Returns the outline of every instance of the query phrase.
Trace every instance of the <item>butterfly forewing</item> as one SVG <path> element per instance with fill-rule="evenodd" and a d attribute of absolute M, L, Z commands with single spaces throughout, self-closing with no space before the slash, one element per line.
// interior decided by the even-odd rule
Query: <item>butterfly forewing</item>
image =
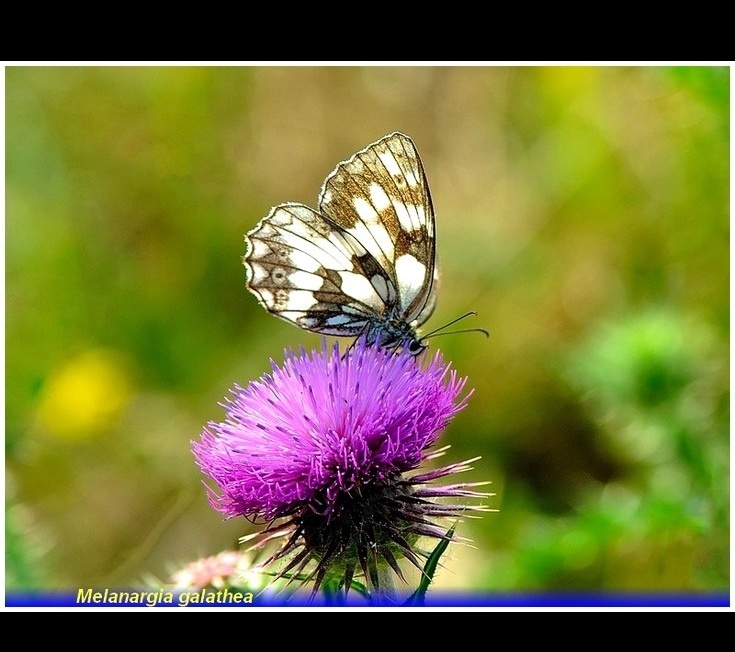
<path fill-rule="evenodd" d="M 366 332 L 371 340 L 421 344 L 413 329 L 428 319 L 435 304 L 435 274 L 434 213 L 424 170 L 413 142 L 403 134 L 393 133 L 362 150 L 338 165 L 325 181 L 319 197 L 318 211 L 298 203 L 286 203 L 276 206 L 246 235 L 247 251 L 243 260 L 248 272 L 248 287 L 268 311 L 307 330 L 329 335 L 356 336 Z"/>
<path fill-rule="evenodd" d="M 425 173 L 417 151 L 411 139 L 401 133 L 394 133 L 369 146 L 338 165 L 325 181 L 319 200 L 319 211 L 356 238 L 380 265 L 384 274 L 390 281 L 390 290 L 396 292 L 396 296 L 387 296 L 385 301 L 409 323 L 418 319 L 431 294 L 434 271 L 434 213 Z M 382 279 L 378 278 L 375 285 L 382 285 Z"/>

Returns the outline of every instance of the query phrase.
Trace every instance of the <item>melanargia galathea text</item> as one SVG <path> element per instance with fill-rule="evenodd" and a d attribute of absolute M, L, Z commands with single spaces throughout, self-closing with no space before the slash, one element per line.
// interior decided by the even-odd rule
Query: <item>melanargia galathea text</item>
<path fill-rule="evenodd" d="M 274 207 L 245 237 L 247 248 L 243 261 L 248 273 L 247 287 L 269 312 L 306 330 L 333 336 L 365 337 L 368 343 L 394 348 L 406 346 L 416 353 L 426 348 L 415 330 L 431 316 L 436 302 L 435 215 L 424 169 L 412 138 L 396 132 L 385 136 L 337 165 L 324 182 L 318 200 L 318 211 L 299 203 L 284 203 Z"/>

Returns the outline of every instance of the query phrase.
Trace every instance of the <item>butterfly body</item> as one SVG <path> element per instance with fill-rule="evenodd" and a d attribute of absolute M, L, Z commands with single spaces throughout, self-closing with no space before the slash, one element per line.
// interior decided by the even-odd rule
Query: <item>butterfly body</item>
<path fill-rule="evenodd" d="M 392 348 L 407 346 L 416 353 L 425 347 L 416 331 L 430 316 L 436 303 L 435 216 L 424 169 L 412 140 L 406 135 L 397 132 L 388 135 L 338 164 L 324 182 L 316 210 L 303 204 L 291 202 L 277 205 L 246 235 L 247 251 L 243 261 L 248 273 L 248 288 L 269 312 L 304 329 L 326 335 L 364 337 L 369 342 Z"/>

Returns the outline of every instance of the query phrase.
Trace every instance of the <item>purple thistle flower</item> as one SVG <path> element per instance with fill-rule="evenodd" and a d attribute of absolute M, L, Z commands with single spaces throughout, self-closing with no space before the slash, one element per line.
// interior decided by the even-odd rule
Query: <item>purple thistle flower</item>
<path fill-rule="evenodd" d="M 381 573 L 386 564 L 400 577 L 404 577 L 397 561 L 403 556 L 420 569 L 416 540 L 422 536 L 447 540 L 446 528 L 437 525 L 435 518 L 460 518 L 469 511 L 485 511 L 481 506 L 435 503 L 435 498 L 474 498 L 488 495 L 471 490 L 480 483 L 461 483 L 443 487 L 423 486 L 441 477 L 469 469 L 474 459 L 418 474 L 406 475 L 447 449 L 429 452 L 453 416 L 465 407 L 471 391 L 461 398 L 466 382 L 436 353 L 431 360 L 404 352 L 393 353 L 359 341 L 342 355 L 337 344 L 330 352 L 325 343 L 321 352 L 288 354 L 282 368 L 272 362 L 273 372 L 243 388 L 236 385 L 224 405 L 227 419 L 221 423 L 210 422 L 192 448 L 201 471 L 218 485 L 209 489 L 210 504 L 228 518 L 239 516 L 269 525 L 257 535 L 259 547 L 280 536 L 288 536 L 284 545 L 264 563 L 287 560 L 277 576 L 313 579 L 315 592 L 324 582 L 348 591 L 356 573 L 362 572 L 367 589 L 381 590 Z"/>

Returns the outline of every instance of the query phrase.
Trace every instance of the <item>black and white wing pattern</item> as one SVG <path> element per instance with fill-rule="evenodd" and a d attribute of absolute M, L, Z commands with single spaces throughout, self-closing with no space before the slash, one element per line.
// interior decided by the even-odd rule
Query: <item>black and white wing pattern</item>
<path fill-rule="evenodd" d="M 316 210 L 300 203 L 286 203 L 276 206 L 246 236 L 247 250 L 243 260 L 248 276 L 248 288 L 268 311 L 307 330 L 327 335 L 357 337 L 363 335 L 370 342 L 393 348 L 407 346 L 416 353 L 425 347 L 415 331 L 430 317 L 435 305 L 435 216 L 425 172 L 415 145 L 409 136 L 396 132 L 380 139 L 337 165 L 323 183 Z"/>

